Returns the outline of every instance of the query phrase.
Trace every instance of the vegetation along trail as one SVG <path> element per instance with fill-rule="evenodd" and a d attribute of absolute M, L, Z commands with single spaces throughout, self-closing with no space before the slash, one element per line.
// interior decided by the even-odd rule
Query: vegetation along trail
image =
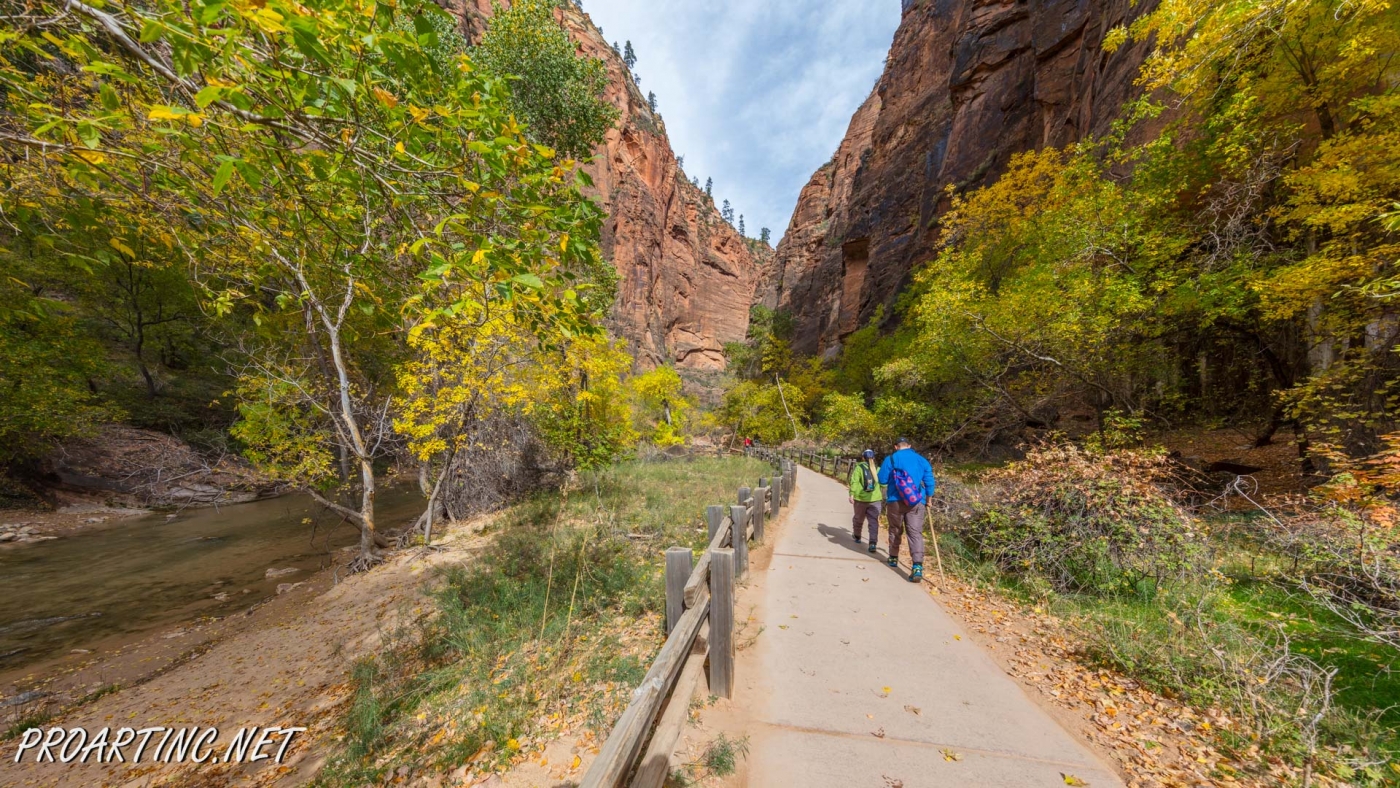
<path fill-rule="evenodd" d="M 1079 784 L 1069 778 L 1104 787 L 1123 784 L 1107 766 L 1025 694 L 967 634 L 966 629 L 918 586 L 906 582 L 907 567 L 887 568 L 883 551 L 873 556 L 851 538 L 845 487 L 802 468 L 794 507 L 776 543 L 768 571 L 738 600 L 741 613 L 756 605 L 748 627 L 762 627 L 755 646 L 739 653 L 735 708 L 711 724 L 749 738 L 750 756 L 739 779 L 752 786 L 940 785 L 1015 786 Z"/>

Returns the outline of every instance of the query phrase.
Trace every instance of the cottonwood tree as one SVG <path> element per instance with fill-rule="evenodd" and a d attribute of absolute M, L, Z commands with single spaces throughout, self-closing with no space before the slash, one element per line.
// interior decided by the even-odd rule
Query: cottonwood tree
<path fill-rule="evenodd" d="M 307 491 L 361 529 L 359 568 L 374 564 L 386 542 L 375 515 L 375 466 L 390 448 L 391 364 L 404 353 L 406 326 L 420 315 L 466 309 L 493 300 L 533 331 L 583 335 L 596 329 L 571 288 L 579 270 L 598 266 L 599 209 L 579 194 L 582 175 L 547 147 L 532 143 L 510 112 L 506 81 L 478 73 L 465 58 L 443 59 L 432 17 L 445 13 L 432 3 L 410 0 L 393 8 L 350 0 L 274 1 L 256 6 L 231 6 L 218 0 L 95 6 L 69 0 L 53 0 L 6 11 L 0 49 L 0 137 L 15 160 L 45 169 L 53 188 L 161 219 L 166 230 L 157 240 L 189 262 L 211 312 L 244 317 L 258 329 L 241 338 L 240 435 L 258 464 Z M 335 501 L 337 454 L 344 454 L 358 477 L 355 503 Z M 429 308 L 424 289 L 439 296 Z"/>

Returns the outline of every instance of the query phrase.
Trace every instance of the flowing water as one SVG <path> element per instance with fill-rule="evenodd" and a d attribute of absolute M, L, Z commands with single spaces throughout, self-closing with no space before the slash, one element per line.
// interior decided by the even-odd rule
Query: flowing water
<path fill-rule="evenodd" d="M 358 530 L 318 507 L 308 496 L 294 495 L 228 507 L 186 510 L 173 518 L 158 513 L 51 541 L 0 549 L 0 670 L 13 670 L 113 636 L 137 634 L 207 616 L 225 616 L 276 594 L 278 584 L 302 581 L 337 558 L 333 551 L 358 543 Z M 380 493 L 376 519 L 391 526 L 405 522 L 420 512 L 424 501 L 414 488 L 397 488 Z M 299 570 L 268 578 L 268 569 Z"/>

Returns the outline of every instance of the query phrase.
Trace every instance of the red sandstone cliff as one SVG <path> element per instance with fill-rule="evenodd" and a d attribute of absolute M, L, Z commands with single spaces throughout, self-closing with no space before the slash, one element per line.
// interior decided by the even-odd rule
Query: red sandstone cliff
<path fill-rule="evenodd" d="M 903 16 L 883 74 L 869 99 L 856 113 L 836 156 L 806 185 L 759 300 L 792 313 L 796 326 L 794 346 L 800 353 L 837 353 L 843 337 L 868 322 L 882 304 L 888 314 L 914 268 L 934 256 L 938 234 L 938 218 L 947 206 L 946 187 L 971 188 L 996 178 L 1014 152 L 1069 143 L 1107 130 L 1123 103 L 1134 94 L 1132 85 L 1147 45 L 1127 45 L 1111 55 L 1100 48 L 1104 32 L 1145 12 L 1152 4 L 1117 0 L 904 0 Z"/>
<path fill-rule="evenodd" d="M 614 333 L 626 339 L 640 368 L 650 368 L 667 363 L 695 370 L 720 370 L 727 364 L 722 352 L 725 343 L 743 340 L 748 328 L 749 312 L 770 250 L 745 240 L 723 219 L 712 201 L 681 172 L 660 115 L 652 112 L 622 61 L 591 20 L 572 3 L 564 3 L 559 13 L 582 53 L 605 61 L 611 82 L 607 97 L 622 112 L 618 127 L 610 131 L 587 170 L 595 182 L 595 196 L 609 213 L 602 240 L 604 254 L 613 262 L 621 278 L 612 318 Z M 467 0 L 457 8 L 467 38 L 477 40 L 491 11 L 491 0 Z"/>

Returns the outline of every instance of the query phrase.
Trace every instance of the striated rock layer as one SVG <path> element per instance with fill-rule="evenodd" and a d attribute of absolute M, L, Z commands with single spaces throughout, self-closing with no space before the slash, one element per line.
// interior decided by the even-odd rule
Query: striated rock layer
<path fill-rule="evenodd" d="M 804 189 L 758 299 L 767 306 L 789 310 L 795 319 L 794 348 L 802 353 L 835 355 L 843 338 L 869 321 L 883 305 L 887 318 L 915 267 L 935 256 L 939 217 L 948 207 L 946 188 L 970 189 L 997 177 L 1015 152 L 1062 145 L 1107 131 L 1124 102 L 1134 95 L 1133 83 L 1148 46 L 1130 43 L 1111 55 L 1100 47 L 1105 32 L 1144 13 L 1153 3 L 1132 4 L 1131 0 L 903 0 L 903 19 L 895 36 L 885 70 L 868 101 L 857 111 L 833 160 L 819 170 Z"/>
<path fill-rule="evenodd" d="M 645 369 L 669 363 L 691 370 L 721 370 L 725 367 L 724 344 L 743 340 L 765 263 L 772 258 L 772 248 L 747 238 L 722 219 L 712 200 L 690 182 L 677 162 L 660 115 L 652 111 L 622 61 L 592 21 L 572 3 L 564 3 L 558 13 L 582 53 L 604 60 L 611 80 L 607 99 L 622 111 L 618 127 L 611 130 L 587 170 L 595 182 L 594 195 L 609 213 L 602 237 L 603 252 L 616 266 L 620 279 L 612 317 L 614 333 L 626 339 L 639 367 Z M 468 0 L 457 8 L 467 38 L 478 41 L 491 11 L 491 0 Z"/>

